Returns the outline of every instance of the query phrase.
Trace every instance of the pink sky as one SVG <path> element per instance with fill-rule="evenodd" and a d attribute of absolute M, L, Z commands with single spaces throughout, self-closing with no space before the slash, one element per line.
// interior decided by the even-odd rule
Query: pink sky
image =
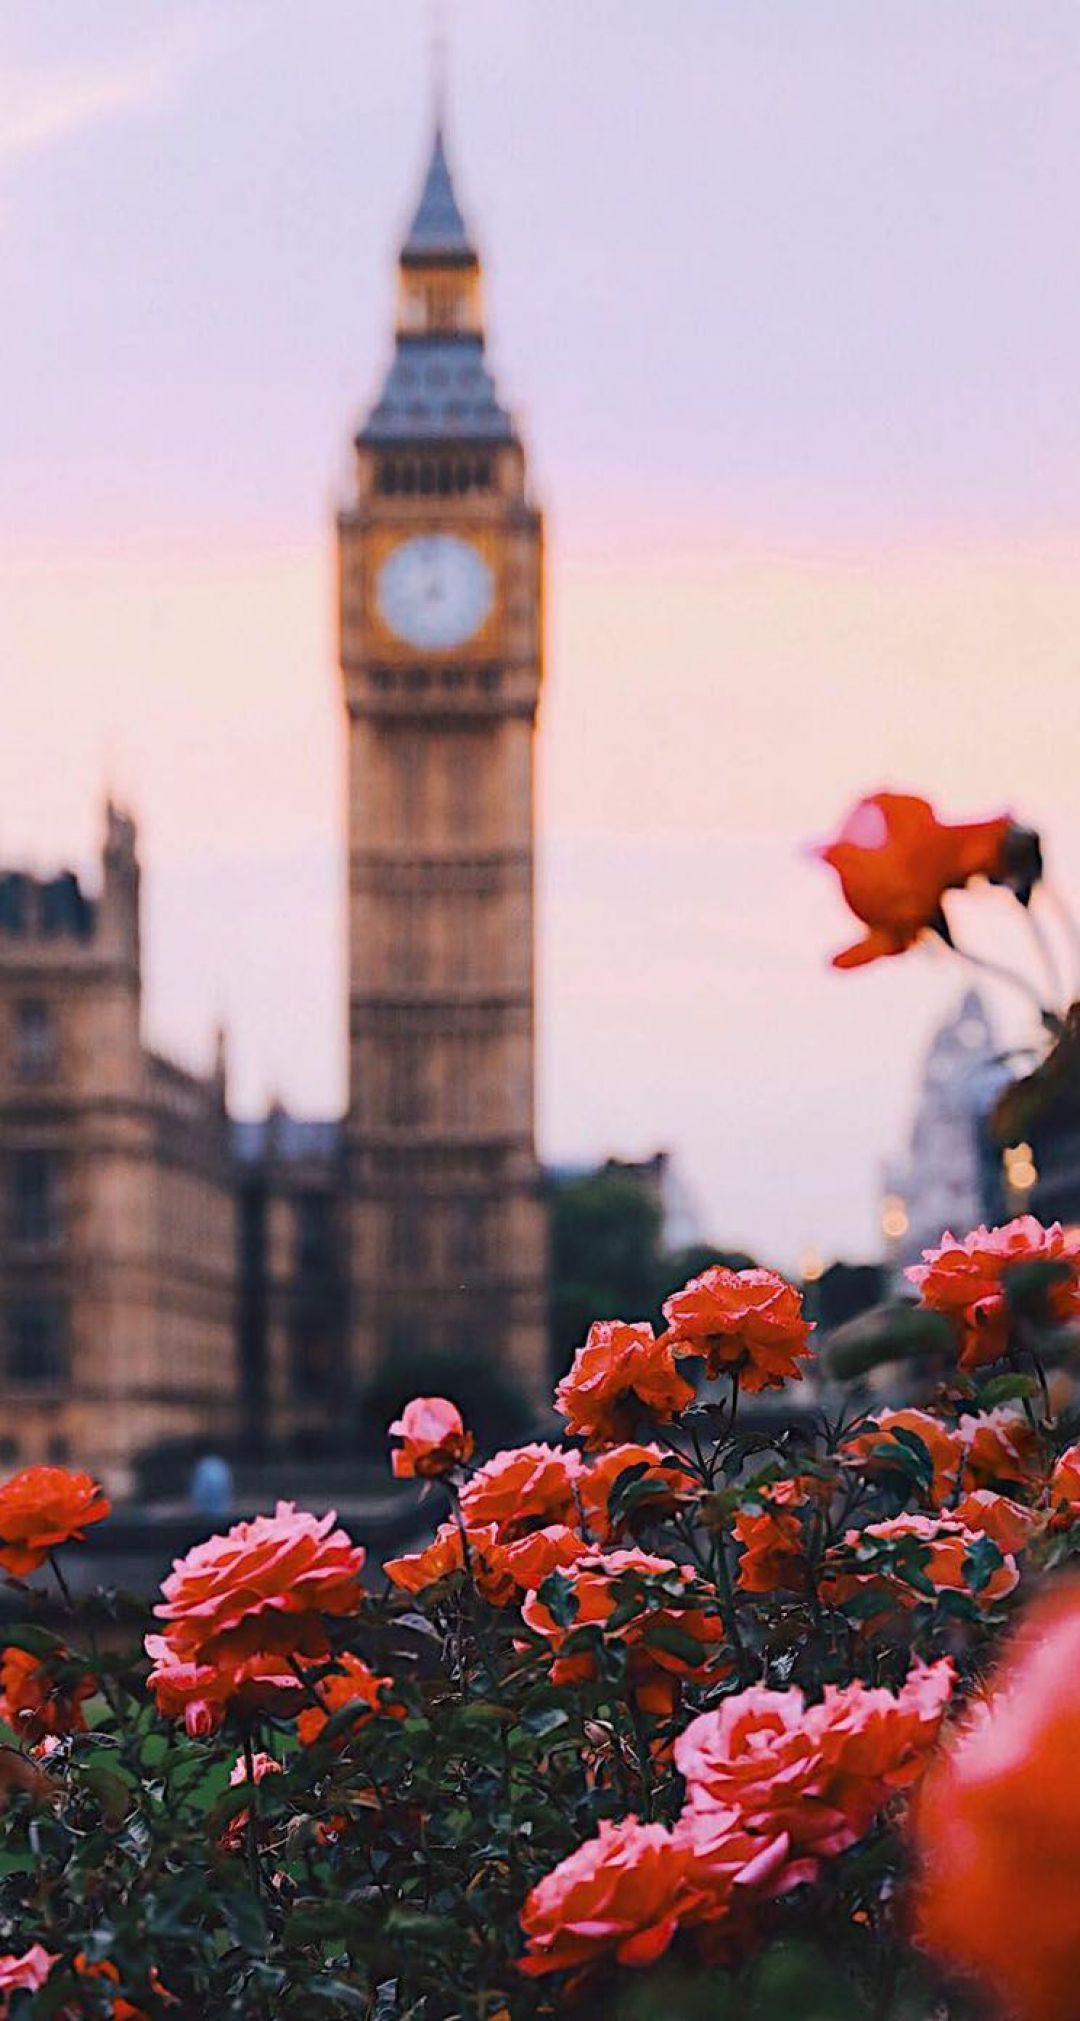
<path fill-rule="evenodd" d="M 524 414 L 551 523 L 551 641 L 542 731 L 542 1150 L 554 1158 L 672 1147 L 710 1233 L 790 1263 L 804 1246 L 858 1253 L 874 1244 L 877 1167 L 904 1132 L 920 1050 L 963 975 L 929 954 L 840 979 L 826 965 L 848 928 L 828 877 L 801 853 L 860 792 L 888 784 L 928 791 L 956 819 L 1010 808 L 1042 824 L 1060 880 L 1080 892 L 1080 814 L 1075 791 L 1080 603 L 1076 307 L 1063 267 L 1080 167 L 1066 60 L 1080 39 L 1069 11 L 1003 5 L 991 30 L 975 6 L 836 7 L 808 40 L 804 14 L 686 0 L 678 21 L 639 0 L 596 0 L 585 27 L 571 0 L 463 1 L 455 34 L 453 131 L 462 192 L 490 259 L 495 361 Z M 423 11 L 326 0 L 304 30 L 281 0 L 230 16 L 184 0 L 151 32 L 143 8 L 108 0 L 66 41 L 55 0 L 0 34 L 0 176 L 9 390 L 0 494 L 4 731 L 0 755 L 0 852 L 5 861 L 90 860 L 106 779 L 140 812 L 147 877 L 149 1017 L 154 1037 L 187 1058 L 206 1057 L 216 1017 L 232 1027 L 235 1101 L 248 1112 L 276 1092 L 300 1110 L 331 1111 L 342 1101 L 341 758 L 332 623 L 331 517 L 350 426 L 386 350 L 393 245 L 424 151 Z M 1005 903 L 988 897 L 970 930 L 990 946 Z M 650 144 L 642 151 L 634 98 L 649 78 Z"/>

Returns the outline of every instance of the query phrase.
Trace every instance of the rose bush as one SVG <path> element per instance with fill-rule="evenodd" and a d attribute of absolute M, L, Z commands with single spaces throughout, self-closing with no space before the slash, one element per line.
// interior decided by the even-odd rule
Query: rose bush
<path fill-rule="evenodd" d="M 482 1458 L 453 1398 L 416 1397 L 388 1429 L 390 1470 L 416 1485 L 418 1544 L 379 1567 L 333 1515 L 279 1506 L 197 1545 L 175 1564 L 136 1643 L 133 1606 L 110 1593 L 74 1602 L 63 1565 L 109 1508 L 89 1475 L 32 1467 L 0 1487 L 0 1561 L 10 1577 L 0 1668 L 0 2017 L 361 2017 L 361 2021 L 525 2021 L 565 2014 L 628 2021 L 1070 2021 L 1080 1960 L 1074 1906 L 1080 1875 L 1080 1601 L 1069 1568 L 1080 1552 L 1080 1426 L 1070 1368 L 1080 1337 L 1080 1237 L 1027 1216 L 939 1244 L 912 1273 L 909 1304 L 818 1343 L 798 1289 L 773 1270 L 709 1267 L 665 1301 L 663 1332 L 641 1319 L 596 1319 L 533 1441 Z M 868 935 L 844 966 L 903 951 L 927 931 L 950 940 L 943 900 L 976 876 L 1010 888 L 1026 907 L 1039 870 L 1037 840 L 1007 819 L 950 827 L 923 802 L 881 794 L 858 809 L 827 856 Z"/>

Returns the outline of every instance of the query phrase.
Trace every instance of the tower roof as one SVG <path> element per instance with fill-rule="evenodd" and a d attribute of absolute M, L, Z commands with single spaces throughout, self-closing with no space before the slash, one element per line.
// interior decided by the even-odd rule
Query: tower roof
<path fill-rule="evenodd" d="M 356 439 L 369 445 L 461 441 L 487 444 L 517 440 L 514 422 L 500 400 L 486 358 L 478 295 L 479 262 L 454 191 L 447 161 L 441 119 L 436 119 L 429 162 L 417 210 L 400 255 L 406 314 L 398 323 L 394 352 L 378 396 Z"/>
<path fill-rule="evenodd" d="M 442 126 L 440 121 L 435 129 L 431 154 L 419 202 L 400 256 L 404 262 L 425 261 L 432 259 L 473 260 L 475 254 L 453 186 L 446 154 Z"/>

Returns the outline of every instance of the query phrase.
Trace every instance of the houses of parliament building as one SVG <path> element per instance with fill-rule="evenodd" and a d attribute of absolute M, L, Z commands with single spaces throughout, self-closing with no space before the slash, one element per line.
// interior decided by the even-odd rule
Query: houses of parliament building
<path fill-rule="evenodd" d="M 338 519 L 341 690 L 348 765 L 348 1109 L 343 1118 L 309 1122 L 275 1110 L 256 1123 L 230 1118 L 223 1047 L 211 1075 L 200 1078 L 150 1048 L 143 1028 L 138 845 L 132 819 L 110 804 L 95 889 L 68 872 L 45 880 L 16 869 L 0 870 L 0 1377 L 5 1403 L 0 1439 L 5 1464 L 72 1459 L 124 1490 L 139 1457 L 163 1448 L 302 1438 L 347 1423 L 352 1402 L 379 1371 L 412 1355 L 487 1358 L 534 1395 L 546 1387 L 546 1228 L 534 1139 L 534 740 L 543 667 L 543 539 L 521 439 L 486 366 L 479 260 L 459 209 L 438 130 L 418 207 L 400 255 L 397 325 L 389 371 L 356 440 L 351 494 Z"/>

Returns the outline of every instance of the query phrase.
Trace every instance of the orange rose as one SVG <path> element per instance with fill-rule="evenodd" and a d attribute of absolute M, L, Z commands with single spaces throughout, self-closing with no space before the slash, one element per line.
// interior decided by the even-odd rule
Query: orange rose
<path fill-rule="evenodd" d="M 802 1294 L 776 1272 L 766 1269 L 733 1270 L 713 1265 L 664 1302 L 663 1311 L 670 1327 L 662 1338 L 679 1353 L 703 1356 L 710 1379 L 726 1374 L 738 1377 L 744 1390 L 753 1393 L 782 1386 L 787 1379 L 802 1379 L 798 1361 L 811 1353 L 805 1342 L 813 1326 L 802 1318 Z"/>
<path fill-rule="evenodd" d="M 528 1627 L 548 1643 L 555 1658 L 550 1675 L 556 1685 L 587 1681 L 597 1676 L 594 1650 L 573 1646 L 574 1633 L 585 1626 L 601 1629 L 619 1609 L 618 1642 L 630 1650 L 628 1676 L 641 1708 L 660 1717 L 670 1715 L 676 1699 L 675 1678 L 707 1676 L 712 1662 L 710 1654 L 725 1637 L 719 1615 L 707 1609 L 711 1595 L 699 1585 L 689 1568 L 636 1549 L 584 1555 L 562 1575 L 571 1597 L 572 1622 L 563 1626 L 537 1591 L 528 1593 L 521 1616 Z M 654 1577 L 677 1584 L 684 1592 L 664 1598 L 660 1606 L 650 1606 L 643 1594 L 641 1609 L 628 1620 L 621 1620 L 623 1605 L 632 1594 L 631 1580 Z M 673 1653 L 656 1638 L 672 1628 L 700 1646 L 700 1657 Z"/>
<path fill-rule="evenodd" d="M 312 1688 L 319 1701 L 319 1706 L 307 1705 L 297 1719 L 297 1736 L 302 1745 L 310 1746 L 319 1738 L 331 1717 L 351 1705 L 356 1706 L 356 1716 L 350 1731 L 357 1732 L 379 1715 L 397 1719 L 405 1718 L 405 1707 L 388 1701 L 393 1688 L 393 1678 L 378 1675 L 361 1659 L 348 1651 L 337 1656 L 335 1672 L 318 1680 Z M 344 1731 L 339 1734 L 337 1744 L 342 1748 L 349 1737 Z"/>
<path fill-rule="evenodd" d="M 51 1550 L 71 1541 L 82 1541 L 86 1527 L 110 1515 L 110 1505 L 98 1483 L 86 1472 L 73 1472 L 60 1467 L 33 1466 L 18 1473 L 0 1487 L 0 1565 L 19 1578 L 43 1565 Z"/>
<path fill-rule="evenodd" d="M 1008 845 L 1011 835 L 1020 833 L 1008 815 L 973 824 L 940 823 L 928 802 L 915 796 L 882 792 L 862 800 L 848 815 L 837 839 L 815 852 L 837 872 L 845 900 L 856 917 L 870 929 L 863 939 L 833 958 L 834 967 L 850 968 L 905 951 L 928 929 L 949 937 L 943 910 L 944 895 L 979 875 L 996 882 L 1009 881 Z"/>
<path fill-rule="evenodd" d="M 475 1443 L 472 1434 L 466 1431 L 460 1412 L 452 1402 L 440 1397 L 419 1397 L 410 1402 L 400 1417 L 389 1426 L 389 1435 L 403 1442 L 392 1454 L 392 1471 L 397 1478 L 439 1478 L 455 1470 L 471 1457 Z"/>
<path fill-rule="evenodd" d="M 843 1851 L 864 1836 L 881 1807 L 920 1777 L 937 1737 L 953 1685 L 952 1665 L 945 1661 L 931 1666 L 915 1665 L 899 1693 L 855 1683 L 826 1687 L 822 1702 L 808 1707 L 799 1688 L 778 1691 L 752 1685 L 692 1721 L 675 1743 L 675 1761 L 686 1782 L 688 1811 L 736 1813 L 745 1828 L 770 1845 L 783 1835 L 789 1846 L 788 1884 L 815 1879 L 821 1860 Z"/>
<path fill-rule="evenodd" d="M 74 1959 L 74 1970 L 78 1976 L 106 1980 L 111 1987 L 120 1985 L 120 1974 L 116 1966 L 109 1959 L 91 1963 L 82 1952 Z M 113 1994 L 109 2010 L 111 2021 L 147 2021 L 145 2010 L 133 2004 L 120 1994 Z M 155 1969 L 151 1968 L 148 1978 L 150 1984 L 159 1999 L 171 2007 L 180 2004 L 166 1992 Z M 74 2010 L 64 2009 L 65 2021 L 72 2016 Z M 95 2005 L 95 2014 L 101 2010 Z"/>
<path fill-rule="evenodd" d="M 508 1544 L 499 1541 L 490 1546 L 485 1554 L 490 1576 L 504 1575 L 513 1583 L 515 1599 L 522 1592 L 537 1589 L 553 1571 L 568 1568 L 593 1549 L 578 1532 L 565 1525 L 555 1524 L 533 1532 Z"/>
<path fill-rule="evenodd" d="M 279 1651 L 256 1652 L 233 1659 L 218 1658 L 206 1663 L 179 1658 L 167 1636 L 148 1635 L 144 1645 L 153 1665 L 147 1682 L 160 1716 L 173 1720 L 182 1719 L 189 1737 L 206 1739 L 219 1729 L 229 1708 L 275 1716 L 288 1716 L 294 1713 L 303 1694 L 302 1683 Z"/>
<path fill-rule="evenodd" d="M 831 1604 L 840 1605 L 858 1590 L 880 1591 L 884 1604 L 909 1609 L 930 1597 L 920 1582 L 929 1581 L 936 1594 L 951 1591 L 967 1593 L 980 1608 L 988 1609 L 1007 1596 L 1020 1581 L 1014 1557 L 1002 1551 L 1002 1564 L 994 1568 L 978 1591 L 973 1591 L 967 1561 L 988 1530 L 972 1531 L 952 1515 L 931 1517 L 920 1514 L 904 1514 L 848 1531 L 842 1544 L 827 1555 L 827 1572 L 820 1591 Z"/>
<path fill-rule="evenodd" d="M 555 1403 L 571 1435 L 582 1438 L 590 1451 L 633 1436 L 643 1419 L 666 1421 L 678 1416 L 695 1398 L 694 1388 L 677 1373 L 671 1347 L 665 1339 L 657 1339 L 651 1325 L 610 1320 L 594 1323 L 571 1368 L 556 1388 Z"/>
<path fill-rule="evenodd" d="M 950 1428 L 930 1412 L 915 1407 L 881 1411 L 860 1430 L 848 1435 L 843 1442 L 841 1461 L 869 1478 L 899 1470 L 910 1478 L 904 1463 L 902 1440 L 896 1437 L 896 1433 L 908 1433 L 918 1438 L 926 1448 L 932 1465 L 932 1477 L 926 1491 L 930 1501 L 939 1506 L 948 1500 L 956 1488 L 964 1447 L 959 1432 Z"/>
<path fill-rule="evenodd" d="M 236 1523 L 224 1536 L 213 1536 L 176 1562 L 162 1589 L 165 1600 L 153 1611 L 167 1623 L 167 1640 L 176 1657 L 198 1663 L 229 1664 L 255 1653 L 320 1657 L 328 1653 L 323 1617 L 355 1614 L 363 1597 L 359 1577 L 365 1553 L 339 1528 L 333 1511 L 320 1519 L 280 1501 L 274 1514 Z"/>
<path fill-rule="evenodd" d="M 36 1744 L 49 1735 L 58 1737 L 87 1730 L 81 1704 L 95 1694 L 95 1680 L 86 1674 L 61 1683 L 56 1674 L 58 1662 L 63 1663 L 67 1652 L 59 1651 L 56 1657 L 43 1659 L 15 1646 L 8 1646 L 0 1658 L 0 1716 L 27 1744 Z"/>
<path fill-rule="evenodd" d="M 807 1559 L 802 1523 L 795 1510 L 766 1507 L 746 1508 L 737 1511 L 733 1526 L 735 1539 L 742 1548 L 736 1583 L 744 1591 L 765 1594 L 781 1589 L 802 1594 L 806 1589 Z"/>
<path fill-rule="evenodd" d="M 573 1520 L 576 1513 L 574 1489 L 581 1462 L 578 1455 L 538 1443 L 498 1453 L 478 1469 L 461 1490 L 460 1505 L 467 1527 L 495 1525 L 501 1540 L 508 1543 L 536 1529 Z"/>
<path fill-rule="evenodd" d="M 407 1554 L 385 1562 L 384 1571 L 393 1584 L 411 1594 L 417 1594 L 464 1571 L 464 1554 L 462 1540 L 457 1524 L 452 1520 L 441 1524 L 432 1542 L 420 1552 Z"/>
<path fill-rule="evenodd" d="M 961 1416 L 957 1428 L 962 1446 L 961 1486 L 965 1489 L 1016 1487 L 1028 1491 L 1039 1481 L 1043 1464 L 1038 1435 L 1023 1413 L 1010 1405 L 1002 1405 L 988 1412 Z"/>
<path fill-rule="evenodd" d="M 692 1486 L 693 1478 L 688 1468 L 676 1456 L 664 1454 L 656 1445 L 621 1443 L 602 1454 L 581 1470 L 576 1483 L 577 1497 L 585 1524 L 591 1537 L 603 1544 L 613 1541 L 626 1530 L 635 1528 L 637 1517 L 632 1513 L 617 1520 L 612 1516 L 610 1505 L 612 1492 L 620 1476 L 633 1468 L 645 1469 L 637 1478 L 649 1484 L 652 1491 L 643 1504 L 642 1514 L 650 1520 L 672 1513 L 680 1495 Z"/>
<path fill-rule="evenodd" d="M 1080 1517 L 1080 1444 L 1074 1444 L 1061 1454 L 1057 1461 L 1050 1478 L 1051 1527 L 1055 1529 L 1070 1528 Z"/>
<path fill-rule="evenodd" d="M 1080 1587 L 1072 1580 L 1029 1612 L 988 1700 L 958 1734 L 923 1786 L 914 1815 L 914 1839 L 920 1870 L 916 1899 L 917 1938 L 948 1972 L 980 1982 L 994 2011 L 1015 2021 L 1074 2021 L 1080 1977 L 1080 1922 L 1075 1911 L 1080 1880 L 1080 1782 L 1074 1768 L 1080 1753 L 1080 1698 L 1075 1683 L 1080 1664 Z"/>
<path fill-rule="evenodd" d="M 1032 1510 L 1006 1496 L 987 1489 L 978 1489 L 965 1494 L 950 1510 L 950 1515 L 970 1531 L 988 1536 L 1005 1555 L 1015 1554 L 1026 1547 L 1044 1520 Z"/>
<path fill-rule="evenodd" d="M 1054 1262 L 1067 1267 L 1066 1281 L 1050 1286 L 1045 1295 L 1046 1317 L 1061 1325 L 1080 1319 L 1080 1230 L 1064 1230 L 1059 1223 L 1046 1227 L 1027 1214 L 998 1229 L 979 1228 L 960 1241 L 946 1233 L 938 1250 L 925 1250 L 923 1264 L 909 1267 L 905 1274 L 918 1287 L 924 1305 L 949 1317 L 957 1335 L 959 1368 L 969 1373 L 1000 1360 L 1009 1347 L 1009 1312 L 1004 1283 L 1009 1269 L 1021 1263 Z"/>
<path fill-rule="evenodd" d="M 531 1890 L 520 1915 L 528 1947 L 519 1969 L 530 1976 L 586 1967 L 612 1955 L 622 1966 L 651 1966 L 667 1950 L 677 1930 L 686 1896 L 687 1855 L 664 1826 L 630 1819 L 601 1822 L 597 1836 L 581 1845 Z"/>
<path fill-rule="evenodd" d="M 465 1571 L 465 1550 L 460 1528 L 456 1521 L 449 1520 L 440 1526 L 433 1540 L 423 1551 L 387 1561 L 383 1568 L 392 1582 L 407 1593 L 418 1594 Z M 469 1565 L 478 1590 L 490 1604 L 501 1607 L 511 1604 L 517 1597 L 515 1582 L 506 1565 L 506 1555 L 494 1524 L 468 1529 Z"/>
<path fill-rule="evenodd" d="M 801 1883 L 801 1863 L 792 1859 L 789 1836 L 781 1831 L 770 1837 L 748 1828 L 738 1810 L 699 1810 L 688 1806 L 676 1822 L 672 1834 L 676 1847 L 686 1855 L 685 1893 L 680 1905 L 680 1926 L 694 1931 L 699 1953 L 710 1966 L 730 1964 L 749 1948 L 754 1935 L 754 1910 L 759 1905 Z"/>

